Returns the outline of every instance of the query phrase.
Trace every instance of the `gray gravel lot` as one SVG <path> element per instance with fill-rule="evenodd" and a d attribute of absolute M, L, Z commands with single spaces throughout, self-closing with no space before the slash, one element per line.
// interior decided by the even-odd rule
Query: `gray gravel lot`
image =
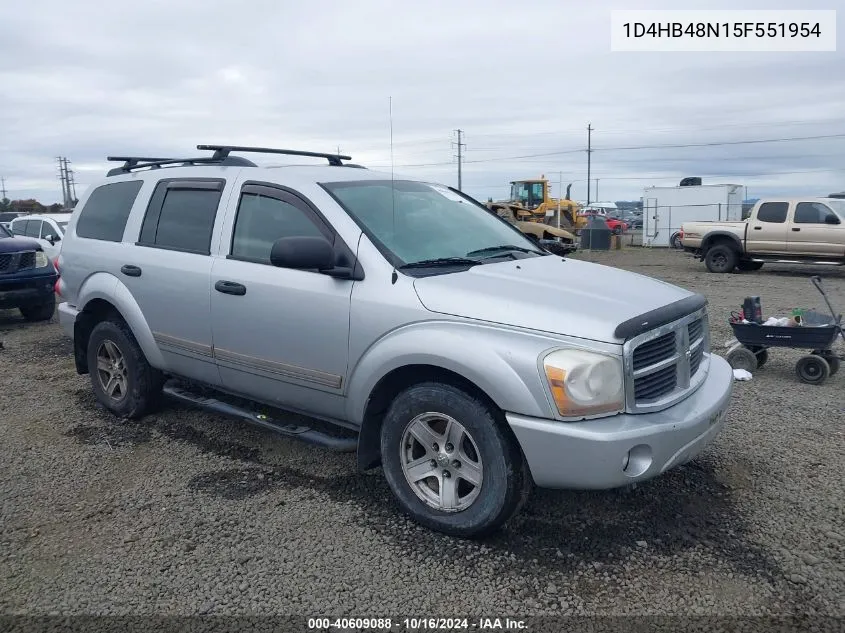
<path fill-rule="evenodd" d="M 357 474 L 353 455 L 339 455 L 284 439 L 219 417 L 173 405 L 139 422 L 120 423 L 97 407 L 87 378 L 74 373 L 70 344 L 56 324 L 25 324 L 14 311 L 0 311 L 0 574 L 0 613 L 189 614 L 193 613 L 385 615 L 530 614 L 824 614 L 845 617 L 845 375 L 839 374 L 819 388 L 798 383 L 793 370 L 799 351 L 773 350 L 768 364 L 747 383 L 737 383 L 726 429 L 699 460 L 634 489 L 602 492 L 538 491 L 522 513 L 501 532 L 481 542 L 459 541 L 422 529 L 399 514 L 380 472 Z M 787 313 L 796 306 L 825 308 L 808 275 L 821 272 L 834 301 L 845 311 L 845 270 L 768 266 L 756 273 L 711 276 L 703 265 L 676 252 L 630 249 L 578 256 L 646 274 L 704 293 L 709 299 L 714 348 L 730 338 L 727 316 L 749 294 L 761 295 L 765 314 Z"/>

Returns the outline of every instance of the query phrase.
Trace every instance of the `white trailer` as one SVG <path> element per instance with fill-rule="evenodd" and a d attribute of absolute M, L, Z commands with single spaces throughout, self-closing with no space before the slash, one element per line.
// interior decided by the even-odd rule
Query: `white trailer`
<path fill-rule="evenodd" d="M 643 246 L 668 247 L 672 245 L 683 223 L 690 221 L 740 221 L 742 217 L 742 209 L 745 188 L 741 185 L 733 184 L 704 185 L 663 187 L 648 187 L 643 190 Z"/>

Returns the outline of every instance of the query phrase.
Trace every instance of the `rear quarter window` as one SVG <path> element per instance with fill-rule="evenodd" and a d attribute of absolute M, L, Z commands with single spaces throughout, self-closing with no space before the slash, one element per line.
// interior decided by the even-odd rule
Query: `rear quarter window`
<path fill-rule="evenodd" d="M 76 234 L 80 237 L 105 241 L 120 242 L 133 205 L 143 183 L 142 181 L 130 181 L 113 183 L 100 186 L 92 192 L 81 211 L 76 226 Z"/>

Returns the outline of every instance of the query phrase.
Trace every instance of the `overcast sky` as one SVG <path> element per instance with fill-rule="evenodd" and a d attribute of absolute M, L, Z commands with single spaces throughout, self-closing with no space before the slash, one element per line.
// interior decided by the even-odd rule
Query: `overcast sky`
<path fill-rule="evenodd" d="M 712 143 L 845 134 L 845 46 L 840 35 L 837 53 L 610 53 L 610 10 L 627 4 L 562 0 L 461 1 L 144 0 L 140 2 L 30 0 L 0 3 L 0 171 L 11 199 L 35 197 L 47 204 L 61 199 L 55 156 L 68 156 L 76 173 L 79 193 L 104 173 L 106 154 L 191 155 L 197 143 L 256 145 L 345 152 L 367 166 L 390 166 L 388 98 L 392 96 L 395 173 L 457 184 L 454 129 L 465 131 L 464 190 L 482 200 L 506 196 L 509 180 L 541 175 L 573 184 L 573 198 L 586 198 L 586 126 L 593 125 L 593 171 L 601 200 L 638 199 L 645 185 L 675 185 L 682 176 L 747 185 L 749 197 L 790 193 L 821 194 L 845 190 L 845 137 L 763 143 L 644 149 L 615 148 Z M 741 8 L 838 8 L 838 32 L 844 34 L 845 1 L 801 2 L 746 1 Z M 637 8 L 736 8 L 736 2 L 639 2 Z"/>

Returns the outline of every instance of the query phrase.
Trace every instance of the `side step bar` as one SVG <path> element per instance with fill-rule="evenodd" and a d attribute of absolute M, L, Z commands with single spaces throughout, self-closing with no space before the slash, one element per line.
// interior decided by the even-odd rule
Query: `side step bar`
<path fill-rule="evenodd" d="M 183 403 L 217 413 L 232 417 L 279 434 L 338 452 L 356 452 L 358 442 L 357 438 L 340 437 L 327 434 L 309 427 L 283 423 L 261 414 L 222 401 L 215 398 L 207 397 L 196 394 L 181 387 L 174 381 L 168 381 L 163 388 L 163 393 L 168 396 Z"/>
<path fill-rule="evenodd" d="M 822 265 L 841 266 L 845 265 L 842 261 L 823 261 L 801 260 L 779 259 L 750 258 L 752 259 L 748 260 L 757 263 L 788 264 L 799 264 Z"/>

